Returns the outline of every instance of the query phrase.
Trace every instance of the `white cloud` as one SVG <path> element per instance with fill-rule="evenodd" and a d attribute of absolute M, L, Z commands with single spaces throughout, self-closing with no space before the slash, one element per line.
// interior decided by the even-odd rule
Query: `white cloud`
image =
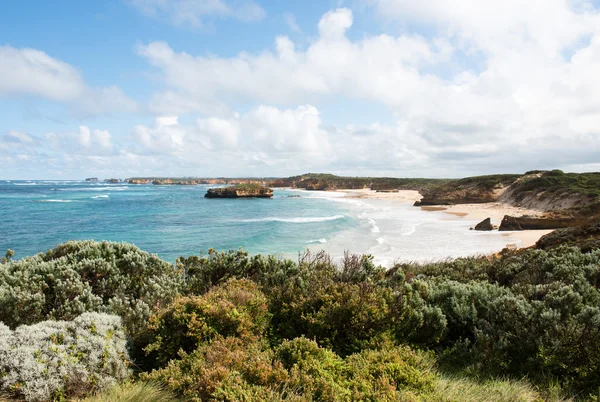
<path fill-rule="evenodd" d="M 0 47 L 0 96 L 7 96 L 24 94 L 37 96 L 54 101 L 67 103 L 77 112 L 81 114 L 102 114 L 116 112 L 131 112 L 137 110 L 137 104 L 123 93 L 118 87 L 114 86 L 102 88 L 94 88 L 87 86 L 79 71 L 69 64 L 54 58 L 41 51 L 27 48 L 19 49 L 6 45 Z"/>
<path fill-rule="evenodd" d="M 222 0 L 127 0 L 127 2 L 145 15 L 156 18 L 166 18 L 172 23 L 176 25 L 188 26 L 194 28 L 200 28 L 205 26 L 208 19 L 217 17 L 222 18 L 233 18 L 242 21 L 249 22 L 260 21 L 264 19 L 266 14 L 265 10 L 253 1 L 245 0 L 232 1 Z"/>
<path fill-rule="evenodd" d="M 294 155 L 303 157 L 323 157 L 329 153 L 328 133 L 324 129 L 317 109 L 309 105 L 283 110 L 273 107 L 262 105 L 244 115 L 234 114 L 224 118 L 211 117 L 198 119 L 191 125 L 182 125 L 175 116 L 158 117 L 152 127 L 137 125 L 133 131 L 133 138 L 150 151 L 167 153 L 177 156 L 194 159 L 199 155 L 224 151 L 238 154 L 247 152 L 264 153 L 276 157 Z"/>
<path fill-rule="evenodd" d="M 475 172 L 490 169 L 482 162 L 487 158 L 490 167 L 503 168 L 495 160 L 511 160 L 517 171 L 548 164 L 548 156 L 565 150 L 570 155 L 553 159 L 563 165 L 577 163 L 577 158 L 590 159 L 587 152 L 598 147 L 586 143 L 600 140 L 600 80 L 596 77 L 600 67 L 600 15 L 591 3 L 560 0 L 522 2 L 511 0 L 507 4 L 459 0 L 456 4 L 433 0 L 418 3 L 407 0 L 373 0 L 372 4 L 390 21 L 397 21 L 410 32 L 412 23 L 430 27 L 434 35 L 427 37 L 414 34 L 364 36 L 352 41 L 347 34 L 353 23 L 353 13 L 347 9 L 332 10 L 319 20 L 319 36 L 304 48 L 285 36 L 276 36 L 274 49 L 251 54 L 243 52 L 234 57 L 201 56 L 175 51 L 165 42 L 153 42 L 139 48 L 139 53 L 161 72 L 166 89 L 184 99 L 205 104 L 234 98 L 248 103 L 276 105 L 335 103 L 345 98 L 380 105 L 395 117 L 397 125 L 389 130 L 376 130 L 370 140 L 383 145 L 390 136 L 400 141 L 411 140 L 404 150 L 397 146 L 392 150 L 432 166 L 439 163 L 456 169 L 460 159 Z M 328 136 L 328 143 L 336 149 L 348 143 L 348 130 L 340 129 L 337 136 Z M 297 135 L 310 145 L 313 138 L 298 130 Z M 384 153 L 392 161 L 391 152 Z"/>
<path fill-rule="evenodd" d="M 86 149 L 93 148 L 103 150 L 109 150 L 113 148 L 112 141 L 112 136 L 108 131 L 104 130 L 91 130 L 86 126 L 79 126 L 79 133 L 76 139 L 79 145 Z"/>

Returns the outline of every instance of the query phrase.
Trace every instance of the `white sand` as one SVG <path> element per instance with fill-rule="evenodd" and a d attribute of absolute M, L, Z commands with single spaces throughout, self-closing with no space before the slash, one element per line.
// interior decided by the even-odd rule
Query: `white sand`
<path fill-rule="evenodd" d="M 473 204 L 464 204 L 449 206 L 427 206 L 421 207 L 422 210 L 429 211 L 433 213 L 443 213 L 447 214 L 447 219 L 455 220 L 460 219 L 475 220 L 480 221 L 490 217 L 493 225 L 499 226 L 502 220 L 505 215 L 518 216 L 526 215 L 537 216 L 542 213 L 539 211 L 515 207 L 503 203 L 493 202 L 495 203 Z M 406 190 L 398 190 L 398 192 L 378 192 L 368 189 L 362 189 L 360 190 L 343 190 L 347 197 L 356 198 L 366 198 L 395 200 L 404 204 L 412 204 L 422 198 L 418 191 Z M 528 230 L 520 232 L 510 232 L 505 235 L 521 240 L 519 247 L 523 248 L 532 246 L 545 234 L 552 232 L 552 230 Z"/>

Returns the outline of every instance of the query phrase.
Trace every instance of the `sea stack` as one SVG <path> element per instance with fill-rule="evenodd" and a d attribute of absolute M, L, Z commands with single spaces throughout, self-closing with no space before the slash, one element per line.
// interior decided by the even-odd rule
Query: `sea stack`
<path fill-rule="evenodd" d="M 205 195 L 206 198 L 273 198 L 273 190 L 258 184 L 252 183 L 250 184 L 244 184 L 223 188 L 210 188 Z"/>
<path fill-rule="evenodd" d="M 491 218 L 487 218 L 475 226 L 474 230 L 479 231 L 492 231 L 494 228 L 491 222 Z"/>

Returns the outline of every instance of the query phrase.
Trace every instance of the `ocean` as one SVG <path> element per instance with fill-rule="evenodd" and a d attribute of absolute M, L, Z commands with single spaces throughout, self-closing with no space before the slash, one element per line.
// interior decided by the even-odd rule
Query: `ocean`
<path fill-rule="evenodd" d="M 316 192 L 276 189 L 272 199 L 205 199 L 204 195 L 210 186 L 170 186 L 111 184 L 101 182 L 47 181 L 0 181 L 0 253 L 9 248 L 15 250 L 15 259 L 46 250 L 68 240 L 92 239 L 129 242 L 168 261 L 174 262 L 176 258 L 206 252 L 210 247 L 217 250 L 246 249 L 252 254 L 274 254 L 293 259 L 306 249 L 327 251 L 338 258 L 345 252 L 374 254 L 376 262 L 389 266 L 398 261 L 427 261 L 499 251 L 508 243 L 519 242 L 502 234 L 468 231 L 476 222 L 463 219 L 450 219 L 447 214 L 425 211 L 390 200 L 348 198 L 341 192 Z"/>

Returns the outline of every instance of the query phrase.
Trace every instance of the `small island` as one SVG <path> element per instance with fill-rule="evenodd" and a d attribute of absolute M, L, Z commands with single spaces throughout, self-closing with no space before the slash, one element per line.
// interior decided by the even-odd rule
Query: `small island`
<path fill-rule="evenodd" d="M 273 190 L 258 183 L 248 183 L 222 188 L 210 188 L 205 195 L 206 198 L 273 198 Z"/>

